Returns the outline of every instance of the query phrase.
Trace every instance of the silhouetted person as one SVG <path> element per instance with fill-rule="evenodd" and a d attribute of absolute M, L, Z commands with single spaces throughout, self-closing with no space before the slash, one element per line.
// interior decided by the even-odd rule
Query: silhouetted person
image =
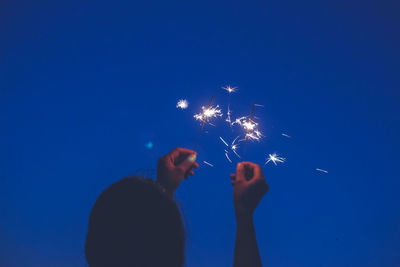
<path fill-rule="evenodd" d="M 85 249 L 86 258 L 90 267 L 121 266 L 160 267 L 180 267 L 184 265 L 185 232 L 179 209 L 173 198 L 175 189 L 179 186 L 182 179 L 194 174 L 193 169 L 199 167 L 195 160 L 197 152 L 181 148 L 177 148 L 159 159 L 157 170 L 157 182 L 139 177 L 125 178 L 111 185 L 100 195 L 91 211 Z M 261 266 L 261 262 L 256 241 L 252 215 L 259 201 L 268 188 L 262 175 L 260 166 L 252 163 L 244 162 L 238 164 L 236 174 L 231 174 L 232 183 L 234 187 L 234 199 L 237 222 L 237 234 L 235 250 L 234 266 L 239 267 Z"/>

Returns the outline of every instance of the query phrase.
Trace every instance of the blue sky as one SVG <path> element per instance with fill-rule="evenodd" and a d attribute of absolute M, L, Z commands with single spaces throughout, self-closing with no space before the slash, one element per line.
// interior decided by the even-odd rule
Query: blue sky
<path fill-rule="evenodd" d="M 230 141 L 236 136 L 222 119 L 215 121 L 216 127 L 208 126 L 199 136 L 199 125 L 192 117 L 213 96 L 224 112 L 230 103 L 234 117 L 249 114 L 252 103 L 264 104 L 256 112 L 260 128 L 266 136 L 261 142 L 242 144 L 240 152 L 244 159 L 263 164 L 267 153 L 277 152 L 288 159 L 283 165 L 266 165 L 263 171 L 271 189 L 256 211 L 255 220 L 260 251 L 265 266 L 394 266 L 400 263 L 399 155 L 400 143 L 400 63 L 399 4 L 394 1 L 206 1 L 9 1 L 0 6 L 0 164 L 0 263 L 5 266 L 85 266 L 83 249 L 89 211 L 98 194 L 117 179 L 134 174 L 153 176 L 157 158 L 178 145 L 198 150 L 199 161 L 206 160 L 214 164 L 213 168 L 201 165 L 195 176 L 182 184 L 177 193 L 187 224 L 188 237 L 187 266 L 232 266 L 235 226 L 229 175 L 235 167 L 225 159 L 219 135 Z M 179 98 L 187 98 L 191 104 L 187 110 L 176 110 L 175 105 Z M 230 97 L 220 88 L 228 83 L 240 89 Z M 327 169 L 329 174 L 317 172 L 315 168 Z M 292 135 L 291 139 L 280 136 L 282 132 Z M 145 148 L 149 141 L 153 143 L 152 149 Z"/>

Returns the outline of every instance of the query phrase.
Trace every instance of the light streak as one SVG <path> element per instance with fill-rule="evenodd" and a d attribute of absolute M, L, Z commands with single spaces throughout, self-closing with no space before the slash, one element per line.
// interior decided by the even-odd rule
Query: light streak
<path fill-rule="evenodd" d="M 229 93 L 236 92 L 237 91 L 237 87 L 232 87 L 229 85 L 225 87 L 222 87 L 222 89 L 223 89 L 229 92 Z"/>
<path fill-rule="evenodd" d="M 225 155 L 229 162 L 232 163 L 232 161 L 229 157 L 228 152 L 229 151 L 225 150 Z"/>
<path fill-rule="evenodd" d="M 281 134 L 281 135 L 288 138 L 292 138 L 292 137 L 284 133 Z"/>
<path fill-rule="evenodd" d="M 211 167 L 214 167 L 214 165 L 206 161 L 204 161 L 202 162 Z"/>
<path fill-rule="evenodd" d="M 186 99 L 181 99 L 177 102 L 176 107 L 176 108 L 185 109 L 188 107 L 189 103 Z"/>
<path fill-rule="evenodd" d="M 202 123 L 200 131 L 202 130 L 206 122 L 210 123 L 209 122 L 209 120 L 213 118 L 220 117 L 222 116 L 222 113 L 218 105 L 214 107 L 212 106 L 212 102 L 214 97 L 212 97 L 209 105 L 207 106 L 209 107 L 202 107 L 202 112 L 194 115 L 194 118 L 197 120 L 202 121 Z"/>
<path fill-rule="evenodd" d="M 265 165 L 269 163 L 269 162 L 273 162 L 276 166 L 278 161 L 280 163 L 286 162 L 285 161 L 286 159 L 282 157 L 277 156 L 277 154 L 275 153 L 271 154 L 270 153 L 266 161 Z"/>
<path fill-rule="evenodd" d="M 254 104 L 254 106 L 260 107 L 264 107 L 264 105 L 258 104 Z"/>
<path fill-rule="evenodd" d="M 328 173 L 328 171 L 318 168 L 316 168 L 316 170 L 321 172 Z"/>
<path fill-rule="evenodd" d="M 227 146 L 229 146 L 225 140 L 221 137 L 219 137 L 222 142 Z"/>

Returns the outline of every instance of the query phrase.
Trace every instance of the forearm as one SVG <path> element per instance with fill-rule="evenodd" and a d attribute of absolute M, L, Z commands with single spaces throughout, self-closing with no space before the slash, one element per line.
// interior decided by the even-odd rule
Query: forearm
<path fill-rule="evenodd" d="M 258 249 L 256 237 L 255 229 L 252 216 L 237 216 L 236 223 L 237 221 L 237 227 L 235 247 L 234 258 L 234 267 L 258 267 L 262 266 L 260 255 Z"/>

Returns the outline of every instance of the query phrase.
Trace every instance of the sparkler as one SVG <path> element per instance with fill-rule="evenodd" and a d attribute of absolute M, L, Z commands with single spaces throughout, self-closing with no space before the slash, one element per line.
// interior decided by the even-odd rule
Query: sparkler
<path fill-rule="evenodd" d="M 259 141 L 263 136 L 263 134 L 257 129 L 258 123 L 253 120 L 254 114 L 254 107 L 257 106 L 261 106 L 258 104 L 253 104 L 252 107 L 251 111 L 250 116 L 246 116 L 238 118 L 231 124 L 233 125 L 237 124 L 239 125 L 246 131 L 245 138 L 240 141 L 247 140 L 254 140 Z"/>
<path fill-rule="evenodd" d="M 292 137 L 284 133 L 281 134 L 281 135 L 288 138 L 290 138 Z"/>
<path fill-rule="evenodd" d="M 189 104 L 187 100 L 185 99 L 181 99 L 177 102 L 176 107 L 177 108 L 182 109 L 182 110 L 187 108 Z"/>
<path fill-rule="evenodd" d="M 215 97 L 212 97 L 210 103 L 207 108 L 203 106 L 202 108 L 202 112 L 194 115 L 194 118 L 197 120 L 202 121 L 202 123 L 200 131 L 202 130 L 206 122 L 207 122 L 212 118 L 214 118 L 222 116 L 222 113 L 218 105 L 214 107 L 212 106 L 213 98 Z"/>
<path fill-rule="evenodd" d="M 277 154 L 275 153 L 271 154 L 269 154 L 269 155 L 266 162 L 264 166 L 270 162 L 273 162 L 276 166 L 277 164 L 277 162 L 282 163 L 286 160 L 285 158 L 277 156 Z"/>
<path fill-rule="evenodd" d="M 214 167 L 214 165 L 206 161 L 204 161 L 202 162 L 211 167 Z"/>
<path fill-rule="evenodd" d="M 318 168 L 316 168 L 316 170 L 321 172 L 328 173 L 328 171 Z"/>

